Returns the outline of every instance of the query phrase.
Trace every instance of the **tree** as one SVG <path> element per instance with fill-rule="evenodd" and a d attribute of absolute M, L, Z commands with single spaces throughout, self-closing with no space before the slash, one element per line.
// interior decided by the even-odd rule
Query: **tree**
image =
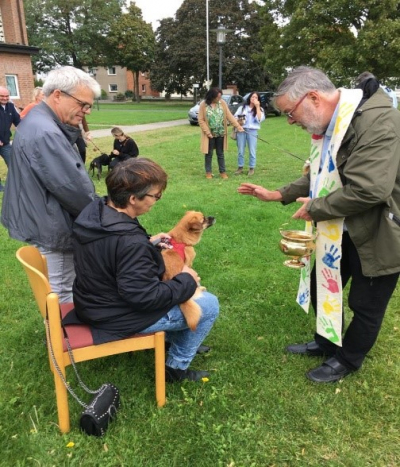
<path fill-rule="evenodd" d="M 141 11 L 134 2 L 129 5 L 127 13 L 123 14 L 114 24 L 108 37 L 108 41 L 114 52 L 112 63 L 122 66 L 133 72 L 135 80 L 135 90 L 136 100 L 140 102 L 139 77 L 139 72 L 144 72 L 149 70 L 154 59 L 155 41 L 154 33 L 150 23 L 147 23 L 143 20 Z"/>
<path fill-rule="evenodd" d="M 283 78 L 289 68 L 301 65 L 308 65 L 323 69 L 337 85 L 348 85 L 360 73 L 367 70 L 375 74 L 380 80 L 390 82 L 391 78 L 399 78 L 398 65 L 400 58 L 400 12 L 398 0 L 384 0 L 378 4 L 375 0 L 337 0 L 333 2 L 326 0 L 263 0 L 265 5 L 260 10 L 265 22 L 261 32 L 261 40 L 263 44 L 264 62 L 266 69 L 278 79 Z"/>
<path fill-rule="evenodd" d="M 157 43 L 155 65 L 151 70 L 150 75 L 153 87 L 160 91 L 164 90 L 168 93 L 177 92 L 185 96 L 195 83 L 204 84 L 207 76 L 206 63 L 206 2 L 202 0 L 184 0 L 175 17 L 162 20 L 156 32 Z M 256 89 L 263 89 L 267 81 L 262 66 L 258 63 L 262 48 L 257 35 L 263 23 L 257 13 L 258 4 L 239 0 L 212 0 L 209 4 L 209 30 L 217 29 L 220 20 L 223 25 L 233 31 L 227 34 L 226 43 L 223 47 L 223 85 L 236 83 L 241 93 Z M 210 31 L 210 75 L 213 87 L 218 85 L 219 49 L 216 43 L 216 32 Z M 204 92 L 204 86 L 199 92 Z"/>
<path fill-rule="evenodd" d="M 30 44 L 41 48 L 40 53 L 36 56 L 32 56 L 34 71 L 47 71 L 58 65 L 72 65 L 78 68 L 85 66 L 98 66 L 106 63 L 108 59 L 112 55 L 107 38 L 110 31 L 110 24 L 121 15 L 121 10 L 126 0 L 25 0 L 24 4 L 28 36 Z"/>

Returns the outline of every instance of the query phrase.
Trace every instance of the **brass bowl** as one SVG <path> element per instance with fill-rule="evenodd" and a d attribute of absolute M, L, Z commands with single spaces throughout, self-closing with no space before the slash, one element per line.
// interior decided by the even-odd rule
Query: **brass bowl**
<path fill-rule="evenodd" d="M 279 243 L 279 247 L 283 254 L 290 257 L 291 259 L 285 261 L 284 265 L 291 268 L 299 269 L 305 266 L 301 259 L 309 256 L 314 252 L 316 247 L 315 242 L 316 235 L 305 231 L 293 230 L 279 230 L 282 237 Z"/>

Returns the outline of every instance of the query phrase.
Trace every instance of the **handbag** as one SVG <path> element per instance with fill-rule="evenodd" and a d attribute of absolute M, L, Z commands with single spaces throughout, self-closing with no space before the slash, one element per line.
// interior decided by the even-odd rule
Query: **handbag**
<path fill-rule="evenodd" d="M 117 412 L 120 406 L 120 397 L 118 388 L 111 383 L 106 383 L 96 390 L 89 389 L 82 381 L 78 373 L 72 351 L 65 329 L 63 328 L 64 334 L 71 363 L 80 386 L 89 394 L 95 394 L 95 397 L 87 404 L 82 401 L 66 381 L 56 361 L 51 343 L 49 326 L 47 316 L 45 320 L 46 333 L 50 351 L 52 362 L 58 374 L 66 388 L 71 395 L 84 409 L 81 414 L 79 424 L 82 431 L 89 435 L 100 437 L 104 435 L 108 428 L 109 423 L 116 418 Z"/>
<path fill-rule="evenodd" d="M 233 127 L 232 130 L 231 135 L 231 139 L 236 140 L 237 140 L 237 131 L 235 127 Z"/>
<path fill-rule="evenodd" d="M 94 398 L 86 407 L 85 410 L 81 413 L 80 422 L 80 427 L 86 434 L 96 436 L 103 436 L 107 430 L 109 424 L 116 416 L 120 403 L 119 389 L 111 383 L 104 383 L 99 392 Z"/>

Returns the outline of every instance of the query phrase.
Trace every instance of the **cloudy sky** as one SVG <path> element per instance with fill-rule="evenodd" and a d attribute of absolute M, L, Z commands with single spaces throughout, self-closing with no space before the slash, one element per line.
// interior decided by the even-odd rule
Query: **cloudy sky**
<path fill-rule="evenodd" d="M 158 20 L 168 17 L 173 17 L 180 6 L 183 2 L 183 0 L 135 0 L 136 5 L 142 10 L 143 18 L 146 22 L 152 23 L 154 31 L 159 25 Z"/>

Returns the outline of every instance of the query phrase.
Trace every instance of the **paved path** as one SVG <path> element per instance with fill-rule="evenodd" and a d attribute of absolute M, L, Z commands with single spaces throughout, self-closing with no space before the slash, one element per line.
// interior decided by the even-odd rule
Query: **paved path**
<path fill-rule="evenodd" d="M 180 119 L 182 120 L 177 120 L 162 122 L 146 124 L 127 126 L 119 126 L 125 133 L 129 134 L 136 133 L 144 131 L 153 130 L 161 128 L 165 128 L 177 126 L 186 124 L 188 125 L 189 123 L 187 119 Z M 111 136 L 111 127 L 107 129 L 91 130 L 90 132 L 93 138 Z"/>

